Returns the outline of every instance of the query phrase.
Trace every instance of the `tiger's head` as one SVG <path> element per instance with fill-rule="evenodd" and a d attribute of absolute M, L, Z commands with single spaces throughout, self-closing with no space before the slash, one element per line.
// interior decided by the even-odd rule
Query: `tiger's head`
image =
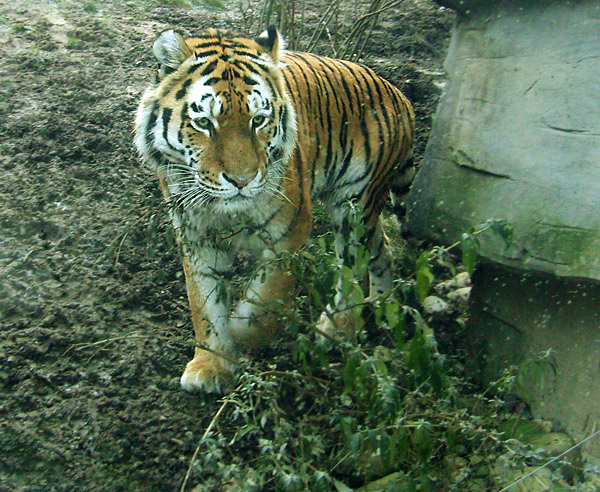
<path fill-rule="evenodd" d="M 172 30 L 163 32 L 154 43 L 153 51 L 160 65 L 158 84 L 148 89 L 142 98 L 136 118 L 136 145 L 144 161 L 164 179 L 173 202 L 185 209 L 197 206 L 207 206 L 219 211 L 229 212 L 250 206 L 253 199 L 262 194 L 270 195 L 281 194 L 279 189 L 286 164 L 296 143 L 296 126 L 294 108 L 285 91 L 282 69 L 283 41 L 276 29 L 270 28 L 255 39 L 239 37 L 220 30 L 210 30 L 195 38 L 184 39 L 182 35 Z"/>

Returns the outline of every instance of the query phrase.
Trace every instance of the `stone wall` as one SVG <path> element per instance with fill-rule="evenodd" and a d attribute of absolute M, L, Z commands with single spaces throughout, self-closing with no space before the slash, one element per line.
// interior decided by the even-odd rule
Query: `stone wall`
<path fill-rule="evenodd" d="M 485 380 L 496 379 L 510 364 L 523 366 L 521 394 L 530 404 L 535 416 L 550 419 L 577 439 L 582 439 L 600 426 L 600 203 L 600 1 L 474 0 L 437 0 L 459 12 L 446 62 L 448 82 L 437 111 L 423 162 L 408 199 L 409 230 L 416 235 L 449 245 L 469 228 L 490 219 L 504 219 L 514 226 L 514 241 L 509 248 L 490 231 L 480 236 L 482 261 L 474 278 L 467 340 L 477 363 L 475 369 Z M 595 439 L 584 447 L 586 457 L 600 461 L 600 440 Z M 553 357 L 535 368 L 535 358 L 549 350 Z"/>
<path fill-rule="evenodd" d="M 512 223 L 515 230 L 515 243 L 507 251 L 501 241 L 489 236 L 483 237 L 482 256 L 509 266 L 569 277 L 600 279 L 600 76 L 600 1 L 565 2 L 561 1 L 481 2 L 461 0 L 445 0 L 451 4 L 460 4 L 467 13 L 459 15 L 446 62 L 449 80 L 436 115 L 423 167 L 415 182 L 409 202 L 409 226 L 416 235 L 452 241 L 468 228 L 490 218 L 502 218 Z"/>
<path fill-rule="evenodd" d="M 554 278 L 509 271 L 502 267 L 486 265 L 478 269 L 473 280 L 467 338 L 471 353 L 475 354 L 473 370 L 484 381 L 497 380 L 506 368 L 513 366 L 520 367 L 516 388 L 518 395 L 528 402 L 534 415 L 551 420 L 562 430 L 579 440 L 593 433 L 600 424 L 600 285 L 577 281 L 558 281 Z M 583 446 L 583 450 L 588 459 L 600 462 L 600 441 L 596 439 Z M 546 359 L 537 360 L 547 354 Z"/>

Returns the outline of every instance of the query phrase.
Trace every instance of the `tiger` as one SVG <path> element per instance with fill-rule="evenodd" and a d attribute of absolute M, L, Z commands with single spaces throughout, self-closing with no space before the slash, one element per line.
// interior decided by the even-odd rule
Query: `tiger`
<path fill-rule="evenodd" d="M 412 151 L 415 122 L 411 104 L 397 88 L 361 64 L 286 49 L 279 30 L 272 26 L 254 38 L 212 28 L 190 38 L 172 29 L 161 33 L 152 46 L 158 65 L 157 81 L 146 89 L 140 101 L 135 120 L 135 142 L 143 163 L 156 174 L 170 214 L 181 255 L 196 344 L 194 354 L 179 380 L 184 391 L 224 392 L 234 384 L 239 349 L 269 345 L 281 332 L 283 323 L 274 307 L 293 302 L 294 274 L 277 258 L 300 251 L 311 234 L 313 201 L 318 199 L 330 216 L 338 262 L 348 261 L 345 236 L 350 202 L 361 207 L 365 234 L 362 240 L 369 252 L 369 296 L 375 296 L 392 288 L 392 258 L 380 215 L 391 190 L 394 210 L 400 210 L 414 174 Z M 339 282 L 332 305 L 326 307 L 316 331 L 332 333 L 350 320 L 339 317 L 345 305 Z M 240 254 L 259 264 L 248 278 L 244 294 L 232 300 L 231 278 Z"/>

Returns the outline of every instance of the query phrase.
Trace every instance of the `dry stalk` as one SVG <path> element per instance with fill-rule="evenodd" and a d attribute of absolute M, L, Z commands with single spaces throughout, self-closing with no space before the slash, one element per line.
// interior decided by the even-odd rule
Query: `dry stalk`
<path fill-rule="evenodd" d="M 195 462 L 203 442 L 206 439 L 217 423 L 219 418 L 225 409 L 228 403 L 232 401 L 231 399 L 225 399 L 215 414 L 212 419 L 198 443 L 196 448 L 191 459 L 190 460 L 188 468 L 180 489 L 180 492 L 184 492 L 192 471 L 194 462 Z M 233 394 L 239 391 L 241 387 L 241 385 L 234 389 L 231 394 Z"/>

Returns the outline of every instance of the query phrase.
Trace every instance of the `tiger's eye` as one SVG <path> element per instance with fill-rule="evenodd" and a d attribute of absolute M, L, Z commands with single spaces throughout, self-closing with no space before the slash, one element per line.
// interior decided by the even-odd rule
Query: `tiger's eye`
<path fill-rule="evenodd" d="M 262 115 L 257 115 L 252 118 L 252 124 L 253 128 L 257 128 L 261 125 L 266 121 L 266 116 Z"/>
<path fill-rule="evenodd" d="M 205 117 L 201 117 L 199 118 L 195 118 L 192 120 L 192 124 L 196 129 L 201 130 L 210 130 L 213 126 L 211 121 L 209 118 Z"/>

